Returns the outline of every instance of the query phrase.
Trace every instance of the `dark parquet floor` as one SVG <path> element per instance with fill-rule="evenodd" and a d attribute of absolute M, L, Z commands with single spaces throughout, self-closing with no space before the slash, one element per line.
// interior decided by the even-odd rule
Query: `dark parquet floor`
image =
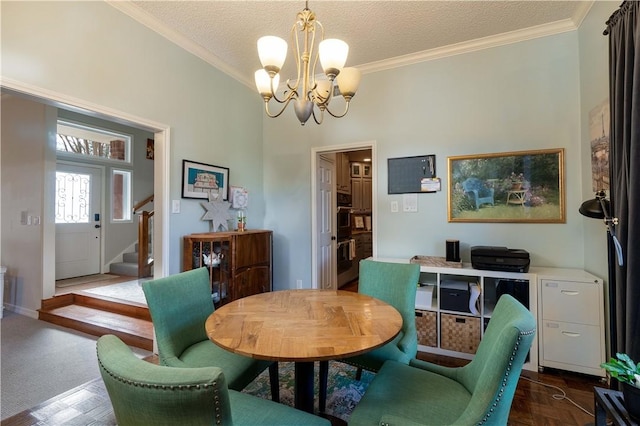
<path fill-rule="evenodd" d="M 71 390 L 39 405 L 2 421 L 1 426 L 61 425 L 65 424 L 82 425 L 115 425 L 115 419 L 101 379 L 96 379 Z M 509 418 L 509 425 L 516 426 L 530 425 L 539 426 L 547 426 L 594 425 L 594 419 L 592 415 L 586 413 L 565 399 L 561 400 L 554 399 L 554 395 L 562 392 L 521 378 L 517 388 Z M 552 370 L 547 370 L 542 373 L 523 373 L 523 375 L 562 389 L 570 399 L 592 413 L 594 404 L 593 387 L 602 385 L 595 377 Z M 446 365 L 457 366 L 467 361 L 420 353 L 419 358 Z"/>
<path fill-rule="evenodd" d="M 594 425 L 594 398 L 593 387 L 598 386 L 606 387 L 597 377 L 549 369 L 542 372 L 523 372 L 517 388 L 509 418 L 509 425 L 516 426 L 532 425 L 537 426 L 549 426 Z M 100 379 L 96 379 L 30 409 L 2 421 L 1 426 L 50 425 L 62 425 L 68 420 L 74 425 L 111 425 L 115 424 L 108 397 Z M 455 366 L 462 365 L 468 361 L 419 352 L 418 358 L 444 365 Z M 566 399 L 559 399 L 556 395 L 563 394 L 590 413 L 585 412 Z M 343 290 L 357 290 L 357 282 L 342 287 Z M 527 378 L 541 382 L 557 388 L 552 388 L 527 380 Z"/>

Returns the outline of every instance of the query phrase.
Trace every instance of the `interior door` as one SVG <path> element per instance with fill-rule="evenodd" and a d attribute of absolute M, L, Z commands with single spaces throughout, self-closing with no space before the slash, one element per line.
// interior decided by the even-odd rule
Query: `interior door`
<path fill-rule="evenodd" d="M 317 218 L 318 222 L 317 227 L 318 231 L 317 270 L 318 275 L 317 279 L 318 287 L 322 289 L 337 289 L 337 285 L 335 231 L 335 217 L 334 198 L 335 200 L 334 188 L 335 164 L 320 155 L 317 170 L 317 199 L 318 213 Z"/>
<path fill-rule="evenodd" d="M 101 227 L 102 213 L 101 209 L 103 168 L 58 163 L 56 173 L 55 216 L 56 228 L 56 245 L 55 249 L 56 265 L 55 280 L 100 273 L 101 245 Z"/>

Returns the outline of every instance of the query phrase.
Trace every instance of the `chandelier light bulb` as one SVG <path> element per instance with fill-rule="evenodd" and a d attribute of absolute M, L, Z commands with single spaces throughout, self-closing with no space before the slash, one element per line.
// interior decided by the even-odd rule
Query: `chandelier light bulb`
<path fill-rule="evenodd" d="M 285 40 L 275 36 L 263 36 L 257 42 L 258 52 L 261 63 L 265 70 L 271 75 L 277 74 L 280 70 L 285 62 L 287 50 L 287 44 Z"/>
<path fill-rule="evenodd" d="M 316 83 L 316 87 L 313 92 L 313 94 L 317 104 L 323 104 L 328 101 L 332 88 L 331 81 L 327 80 L 317 80 Z"/>
<path fill-rule="evenodd" d="M 255 72 L 255 81 L 258 91 L 262 97 L 270 99 L 273 95 L 271 78 L 266 70 L 260 69 Z M 280 75 L 276 74 L 273 78 L 273 88 L 277 90 L 279 83 Z"/>
<path fill-rule="evenodd" d="M 340 91 L 344 98 L 348 101 L 354 96 L 358 89 L 360 82 L 361 76 L 361 72 L 357 68 L 351 67 L 345 67 L 342 71 L 337 77 L 337 83 Z"/>
<path fill-rule="evenodd" d="M 338 39 L 326 39 L 319 43 L 319 59 L 325 73 L 331 79 L 338 75 L 344 66 L 348 55 L 349 48 L 347 43 Z"/>

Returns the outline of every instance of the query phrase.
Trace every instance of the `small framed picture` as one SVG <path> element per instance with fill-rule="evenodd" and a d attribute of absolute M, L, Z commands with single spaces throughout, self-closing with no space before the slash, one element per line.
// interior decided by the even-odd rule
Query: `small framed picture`
<path fill-rule="evenodd" d="M 364 229 L 364 220 L 363 216 L 361 216 L 357 215 L 359 216 L 354 216 L 354 227 L 357 229 Z"/>
<path fill-rule="evenodd" d="M 147 138 L 146 153 L 146 158 L 152 160 L 154 160 L 154 139 Z"/>
<path fill-rule="evenodd" d="M 206 164 L 187 160 L 183 160 L 183 175 L 182 198 L 209 199 L 211 195 L 214 198 L 219 197 L 223 200 L 228 200 L 228 195 L 229 187 L 228 183 L 229 179 L 229 168 Z"/>

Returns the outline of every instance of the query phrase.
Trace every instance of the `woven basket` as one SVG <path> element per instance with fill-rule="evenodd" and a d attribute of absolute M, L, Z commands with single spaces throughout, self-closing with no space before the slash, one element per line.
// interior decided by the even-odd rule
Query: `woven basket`
<path fill-rule="evenodd" d="M 459 352 L 475 354 L 480 342 L 481 334 L 480 328 L 481 324 L 481 318 L 441 313 L 441 348 Z"/>
<path fill-rule="evenodd" d="M 437 347 L 437 313 L 432 311 L 416 310 L 415 312 L 416 318 L 415 318 L 419 344 L 432 347 Z"/>

